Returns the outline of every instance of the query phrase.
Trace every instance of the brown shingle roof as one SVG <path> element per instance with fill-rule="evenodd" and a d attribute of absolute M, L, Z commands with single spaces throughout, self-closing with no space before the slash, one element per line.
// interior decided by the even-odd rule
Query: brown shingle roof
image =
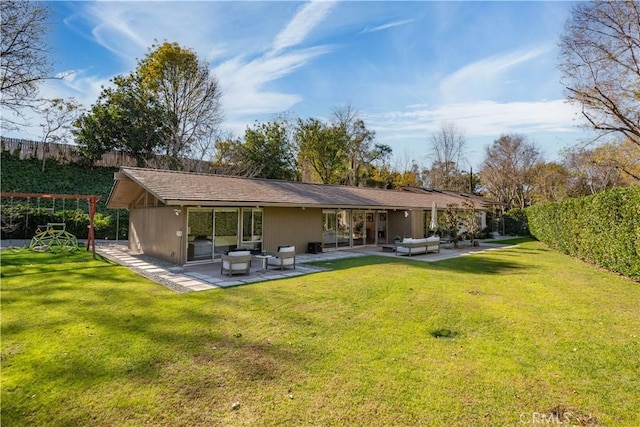
<path fill-rule="evenodd" d="M 421 209 L 429 209 L 435 201 L 440 208 L 450 203 L 461 204 L 461 198 L 445 194 L 425 194 L 368 188 L 317 184 L 216 175 L 211 175 L 162 170 L 122 167 L 111 191 L 107 205 L 111 208 L 127 208 L 146 190 L 167 205 L 227 206 L 231 205 L 254 206 L 281 206 L 337 208 Z"/>

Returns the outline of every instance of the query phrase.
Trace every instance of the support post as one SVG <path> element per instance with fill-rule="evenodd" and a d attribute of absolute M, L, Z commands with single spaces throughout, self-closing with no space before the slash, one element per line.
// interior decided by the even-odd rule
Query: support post
<path fill-rule="evenodd" d="M 91 245 L 93 257 L 94 261 L 96 259 L 95 246 L 95 239 L 94 220 L 94 216 L 97 209 L 97 200 L 95 197 L 91 197 L 88 199 L 89 211 L 89 227 L 87 243 L 87 250 L 88 252 Z"/>

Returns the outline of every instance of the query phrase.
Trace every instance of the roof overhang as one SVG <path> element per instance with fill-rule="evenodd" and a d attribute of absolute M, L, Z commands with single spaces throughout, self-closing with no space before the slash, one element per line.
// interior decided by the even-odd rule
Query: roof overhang
<path fill-rule="evenodd" d="M 107 207 L 112 209 L 125 208 L 129 208 L 142 194 L 145 191 L 143 187 L 128 176 L 121 172 L 116 172 L 114 175 L 114 183 L 111 189 L 107 202 Z"/>

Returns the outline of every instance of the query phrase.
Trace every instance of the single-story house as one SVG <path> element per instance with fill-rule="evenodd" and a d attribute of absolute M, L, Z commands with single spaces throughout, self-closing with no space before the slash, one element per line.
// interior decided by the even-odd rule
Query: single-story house
<path fill-rule="evenodd" d="M 323 251 L 392 243 L 395 236 L 416 238 L 431 235 L 429 228 L 433 203 L 440 212 L 450 203 L 462 206 L 462 197 L 441 192 L 402 191 L 261 179 L 128 167 L 122 167 L 117 174 L 107 204 L 108 208 L 125 208 L 129 210 L 129 248 L 181 265 L 199 262 L 215 262 L 227 251 L 241 247 L 259 251 L 276 251 L 279 246 L 294 245 L 299 253 L 321 246 Z M 480 223 L 484 228 L 486 208 L 478 205 Z"/>

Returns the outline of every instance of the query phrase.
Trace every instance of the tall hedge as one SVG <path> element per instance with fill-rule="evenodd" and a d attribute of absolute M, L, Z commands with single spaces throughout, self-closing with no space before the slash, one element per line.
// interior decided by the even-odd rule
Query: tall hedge
<path fill-rule="evenodd" d="M 126 240 L 128 232 L 128 210 L 115 211 L 106 207 L 106 202 L 113 184 L 113 177 L 118 168 L 90 167 L 78 163 L 64 164 L 52 159 L 47 159 L 44 172 L 42 168 L 42 161 L 34 158 L 20 159 L 17 153 L 2 151 L 0 155 L 0 188 L 3 192 L 26 193 L 89 194 L 102 195 L 102 200 L 98 202 L 96 220 L 96 238 L 101 239 L 106 238 L 115 239 L 116 235 L 117 216 L 119 216 L 118 238 Z M 38 225 L 45 225 L 50 222 L 65 222 L 68 230 L 80 238 L 86 238 L 88 233 L 88 201 L 40 199 L 17 199 L 3 198 L 0 202 L 1 219 L 3 220 L 1 238 L 29 239 L 33 236 Z M 16 229 L 10 232 L 4 228 L 9 225 L 18 225 Z"/>
<path fill-rule="evenodd" d="M 640 281 L 640 185 L 626 188 L 615 189 L 579 199 L 570 199 L 560 202 L 535 205 L 526 209 L 530 230 L 532 235 L 552 248 L 564 253 Z"/>

